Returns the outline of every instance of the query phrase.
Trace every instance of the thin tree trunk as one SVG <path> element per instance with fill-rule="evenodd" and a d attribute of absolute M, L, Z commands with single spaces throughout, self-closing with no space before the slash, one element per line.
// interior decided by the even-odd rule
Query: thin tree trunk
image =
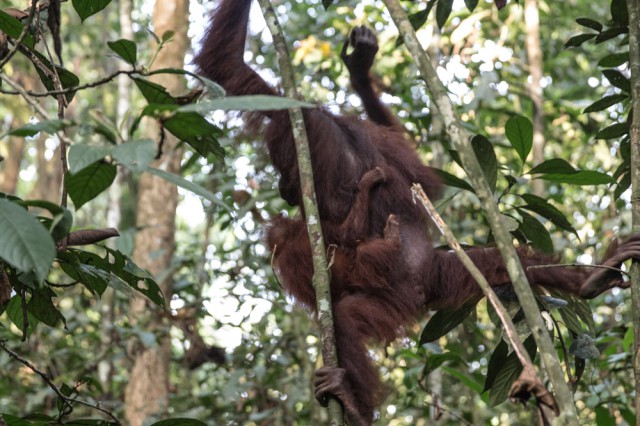
<path fill-rule="evenodd" d="M 152 315 L 153 309 L 148 306 L 145 299 L 139 297 L 131 303 L 130 320 L 148 319 L 149 328 L 158 336 L 158 345 L 141 349 L 137 355 L 125 393 L 125 415 L 129 426 L 141 426 L 150 415 L 161 417 L 167 413 L 169 394 L 169 365 L 170 353 L 169 324 L 162 324 L 162 315 Z M 134 260 L 156 277 L 169 268 L 174 251 L 175 216 L 178 198 L 176 186 L 149 174 L 143 174 L 140 181 L 137 214 L 137 225 L 140 231 L 136 234 Z M 154 32 L 160 36 L 168 30 L 175 31 L 174 39 L 162 49 L 155 62 L 154 68 L 182 68 L 189 42 L 187 37 L 188 21 L 188 0 L 164 0 L 155 2 L 153 18 Z M 177 140 L 166 133 L 163 148 L 163 157 L 154 162 L 153 166 L 173 173 L 179 173 L 183 149 L 177 148 Z M 184 91 L 185 81 L 181 77 L 166 74 L 157 76 L 154 81 L 166 87 L 169 92 L 178 94 Z M 172 280 L 170 276 L 159 283 L 168 304 L 172 293 Z M 157 138 L 159 134 L 158 125 L 150 125 L 147 130 L 150 136 Z"/>
<path fill-rule="evenodd" d="M 109 200 L 106 217 L 107 227 L 118 229 L 121 222 L 122 202 L 122 189 L 123 183 L 122 174 L 124 170 L 121 166 L 119 172 L 109 189 Z M 102 296 L 101 301 L 101 309 L 102 333 L 101 340 L 103 351 L 108 349 L 113 343 L 113 337 L 112 326 L 114 319 L 115 298 L 113 289 L 108 288 Z M 118 77 L 118 99 L 116 115 L 116 123 L 121 126 L 121 136 L 124 141 L 128 136 L 126 132 L 127 126 L 123 125 L 124 119 L 130 107 L 131 80 L 128 76 L 122 75 Z M 119 0 L 119 9 L 120 35 L 121 39 L 133 40 L 133 27 L 132 18 L 133 0 Z M 114 366 L 112 357 L 108 357 L 99 363 L 98 368 L 99 378 L 106 395 L 111 396 Z M 129 65 L 123 62 L 119 62 L 119 70 L 129 69 Z M 108 245 L 113 246 L 112 240 L 109 240 Z"/>
<path fill-rule="evenodd" d="M 637 0 L 628 0 L 627 4 L 629 19 L 629 58 L 630 62 L 633 114 L 631 118 L 630 134 L 631 156 L 632 196 L 632 214 L 633 230 L 636 234 L 640 229 L 640 6 Z M 633 362 L 636 394 L 635 399 L 636 424 L 640 426 L 640 266 L 639 262 L 633 262 L 631 269 L 631 291 L 634 335 L 634 345 Z"/>
<path fill-rule="evenodd" d="M 544 122 L 543 99 L 543 92 L 541 84 L 543 68 L 543 61 L 542 52 L 540 44 L 540 33 L 538 0 L 525 0 L 526 47 L 529 69 L 529 73 L 531 80 L 528 86 L 529 93 L 533 104 L 533 161 L 534 165 L 541 164 L 544 160 Z M 544 184 L 542 180 L 538 179 L 533 181 L 534 195 L 543 196 L 544 192 Z"/>

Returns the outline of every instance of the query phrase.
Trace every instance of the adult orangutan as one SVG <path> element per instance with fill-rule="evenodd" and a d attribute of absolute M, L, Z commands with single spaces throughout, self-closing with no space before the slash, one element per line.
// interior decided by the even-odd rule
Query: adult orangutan
<path fill-rule="evenodd" d="M 376 37 L 368 28 L 354 28 L 341 56 L 350 72 L 352 86 L 362 99 L 369 120 L 335 115 L 320 107 L 303 111 L 309 140 L 320 219 L 326 242 L 333 259 L 331 289 L 340 367 L 324 367 L 317 372 L 316 396 L 322 403 L 331 394 L 343 403 L 348 423 L 352 425 L 367 425 L 372 422 L 374 409 L 382 397 L 382 387 L 376 370 L 367 354 L 366 343 L 394 341 L 404 325 L 409 324 L 430 308 L 457 307 L 469 298 L 481 295 L 477 285 L 453 253 L 434 249 L 427 228 L 428 217 L 413 201 L 410 188 L 413 183 L 420 183 L 431 198 L 439 195 L 440 185 L 431 169 L 424 165 L 406 138 L 402 126 L 378 99 L 369 72 L 378 48 Z M 213 15 L 211 27 L 195 60 L 202 74 L 218 83 L 231 95 L 278 95 L 243 59 L 251 0 L 222 0 Z M 267 231 L 267 243 L 274 253 L 274 266 L 286 291 L 308 308 L 315 309 L 315 295 L 311 284 L 312 266 L 311 253 L 303 219 L 291 219 L 280 216 L 273 219 Z M 272 163 L 280 175 L 279 188 L 283 200 L 302 209 L 297 159 L 287 110 L 261 112 L 267 123 L 264 138 Z M 558 288 L 573 294 L 592 297 L 614 286 L 626 286 L 620 273 L 610 269 L 567 268 L 532 269 L 527 275 L 532 285 Z M 496 248 L 477 248 L 467 252 L 494 287 L 511 284 L 505 267 Z M 611 248 L 604 264 L 615 268 L 629 258 L 640 259 L 640 237 L 636 236 L 622 244 Z M 550 258 L 522 247 L 519 252 L 524 266 L 552 263 Z M 349 45 L 354 48 L 351 54 L 346 53 Z"/>

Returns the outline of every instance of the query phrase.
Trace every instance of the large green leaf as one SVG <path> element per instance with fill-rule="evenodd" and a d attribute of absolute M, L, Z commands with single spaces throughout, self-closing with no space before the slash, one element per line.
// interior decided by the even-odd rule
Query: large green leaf
<path fill-rule="evenodd" d="M 560 228 L 573 233 L 577 235 L 577 232 L 562 212 L 543 198 L 530 194 L 525 194 L 520 197 L 528 204 L 521 207 L 534 212 L 544 217 Z"/>
<path fill-rule="evenodd" d="M 117 170 L 115 165 L 99 161 L 83 169 L 76 173 L 67 173 L 65 180 L 66 189 L 76 208 L 79 209 L 82 205 L 91 200 L 101 193 L 111 185 L 115 178 Z"/>
<path fill-rule="evenodd" d="M 585 114 L 586 113 L 601 111 L 626 99 L 629 97 L 627 94 L 622 93 L 606 96 L 593 103 L 584 110 Z"/>
<path fill-rule="evenodd" d="M 3 32 L 13 39 L 18 39 L 22 32 L 24 28 L 24 26 L 22 22 L 16 18 L 10 15 L 2 10 L 0 10 L 0 32 Z M 31 49 L 35 48 L 35 40 L 31 34 L 27 34 L 23 41 L 24 45 Z"/>
<path fill-rule="evenodd" d="M 172 105 L 177 103 L 176 99 L 171 96 L 164 87 L 160 85 L 144 79 L 138 78 L 133 78 L 135 83 L 148 103 L 153 104 L 163 104 Z"/>
<path fill-rule="evenodd" d="M 544 227 L 545 226 L 532 216 L 520 209 L 517 210 L 524 220 L 519 228 L 535 248 L 546 253 L 553 253 L 553 245 L 551 237 L 548 230 Z"/>
<path fill-rule="evenodd" d="M 420 345 L 436 340 L 445 335 L 468 317 L 475 308 L 478 302 L 478 298 L 473 298 L 463 303 L 458 309 L 443 309 L 438 311 L 432 316 L 422 332 L 420 339 Z"/>
<path fill-rule="evenodd" d="M 603 74 L 612 85 L 622 90 L 627 93 L 631 93 L 631 86 L 629 78 L 624 75 L 620 71 L 612 69 L 607 69 L 603 71 Z"/>
<path fill-rule="evenodd" d="M 436 7 L 436 21 L 440 29 L 442 29 L 446 23 L 450 15 L 452 10 L 453 0 L 438 0 Z"/>
<path fill-rule="evenodd" d="M 538 178 L 558 183 L 563 183 L 577 185 L 599 185 L 616 183 L 614 178 L 607 174 L 596 171 L 586 170 L 582 170 L 572 174 L 543 174 Z"/>
<path fill-rule="evenodd" d="M 475 135 L 471 141 L 472 147 L 486 179 L 492 191 L 495 191 L 497 180 L 498 163 L 493 146 L 487 138 L 481 135 Z"/>
<path fill-rule="evenodd" d="M 70 171 L 73 173 L 77 173 L 86 167 L 99 161 L 110 155 L 114 146 L 106 145 L 73 144 L 69 149 L 68 158 Z"/>
<path fill-rule="evenodd" d="M 32 290 L 32 295 L 27 305 L 27 308 L 30 313 L 41 322 L 53 328 L 61 319 L 64 323 L 66 328 L 66 321 L 64 317 L 57 308 L 56 308 L 51 299 L 57 295 L 49 288 L 43 288 L 41 289 Z"/>
<path fill-rule="evenodd" d="M 130 64 L 134 66 L 137 61 L 137 49 L 136 44 L 132 41 L 124 39 L 121 39 L 114 42 L 109 42 L 107 43 L 110 49 L 112 50 L 125 61 Z"/>
<path fill-rule="evenodd" d="M 14 203 L 4 199 L 0 199 L 0 247 L 0 258 L 14 267 L 20 272 L 27 273 L 34 273 L 37 281 L 43 281 L 46 277 L 56 254 L 55 245 L 51 236 L 47 231 L 28 211 Z"/>
<path fill-rule="evenodd" d="M 227 211 L 232 211 L 232 208 L 222 201 L 216 195 L 199 185 L 189 181 L 179 176 L 162 170 L 149 167 L 146 171 L 164 179 L 178 186 L 188 190 L 196 194 L 201 196 L 215 204 L 221 207 Z"/>
<path fill-rule="evenodd" d="M 178 111 L 185 112 L 196 112 L 203 115 L 219 110 L 230 111 L 247 110 L 252 111 L 275 110 L 282 110 L 296 107 L 305 108 L 315 108 L 315 105 L 305 102 L 278 96 L 260 95 L 252 95 L 248 96 L 240 96 L 219 98 L 204 102 L 194 104 L 190 104 L 180 107 Z"/>
<path fill-rule="evenodd" d="M 89 17 L 97 13 L 103 9 L 108 6 L 111 0 L 71 0 L 74 8 L 82 20 L 83 21 Z"/>
<path fill-rule="evenodd" d="M 133 141 L 116 146 L 112 153 L 114 160 L 137 173 L 142 173 L 152 163 L 157 152 L 157 147 L 155 141 L 148 139 Z"/>
<path fill-rule="evenodd" d="M 557 174 L 573 174 L 577 172 L 577 170 L 565 160 L 557 158 L 542 162 L 538 165 L 529 171 L 528 174 L 548 173 Z"/>
<path fill-rule="evenodd" d="M 25 137 L 32 137 L 41 132 L 44 132 L 53 135 L 58 131 L 66 127 L 76 124 L 68 120 L 60 120 L 57 119 L 53 120 L 47 120 L 29 124 L 19 127 L 8 132 L 9 135 Z"/>
<path fill-rule="evenodd" d="M 511 352 L 507 357 L 502 364 L 498 373 L 496 374 L 491 387 L 489 404 L 491 406 L 495 406 L 502 402 L 508 397 L 512 384 L 519 376 L 522 370 L 522 366 L 515 352 Z M 531 359 L 534 359 L 535 353 L 537 348 L 533 336 L 529 336 L 523 343 Z"/>
<path fill-rule="evenodd" d="M 505 135 L 518 154 L 523 164 L 525 163 L 533 144 L 533 127 L 530 120 L 528 118 L 521 116 L 514 116 L 508 120 L 505 126 Z"/>

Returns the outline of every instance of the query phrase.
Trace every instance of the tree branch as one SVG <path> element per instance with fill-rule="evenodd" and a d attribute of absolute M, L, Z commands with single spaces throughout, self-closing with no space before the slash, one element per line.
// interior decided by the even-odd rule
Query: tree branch
<path fill-rule="evenodd" d="M 309 146 L 301 108 L 294 108 L 289 111 L 295 143 L 301 183 L 304 209 L 306 214 L 308 234 L 311 246 L 314 272 L 312 280 L 316 293 L 318 318 L 321 330 L 323 364 L 327 366 L 337 366 L 338 362 L 336 349 L 330 291 L 329 269 L 325 255 L 326 251 L 322 234 L 314 188 L 314 184 Z M 270 0 L 259 0 L 266 21 L 272 35 L 278 58 L 284 88 L 286 96 L 293 99 L 298 98 L 295 81 L 286 43 L 283 33 L 271 4 Z M 342 425 L 344 416 L 341 405 L 337 399 L 331 398 L 329 402 L 329 416 L 331 425 Z"/>
<path fill-rule="evenodd" d="M 523 267 L 520 263 L 509 233 L 503 226 L 500 213 L 470 143 L 470 136 L 465 129 L 455 111 L 446 89 L 440 80 L 426 52 L 420 44 L 414 30 L 398 0 L 385 0 L 388 9 L 417 65 L 431 95 L 433 101 L 443 117 L 447 131 L 458 153 L 490 224 L 498 246 L 506 264 L 508 272 L 530 328 L 540 351 L 543 365 L 553 386 L 562 416 L 558 418 L 559 424 L 577 425 L 577 415 L 572 395 L 567 385 L 564 374 L 560 366 L 555 348 L 543 320 L 532 291 L 527 281 Z"/>
<path fill-rule="evenodd" d="M 629 56 L 632 103 L 632 113 L 630 130 L 631 162 L 630 168 L 632 193 L 631 197 L 632 205 L 632 224 L 634 234 L 640 230 L 640 7 L 636 0 L 627 0 L 627 4 L 629 20 Z M 635 379 L 636 396 L 635 401 L 635 412 L 640 414 L 640 264 L 634 260 L 630 269 L 631 299 L 633 319 L 634 339 L 633 367 Z"/>

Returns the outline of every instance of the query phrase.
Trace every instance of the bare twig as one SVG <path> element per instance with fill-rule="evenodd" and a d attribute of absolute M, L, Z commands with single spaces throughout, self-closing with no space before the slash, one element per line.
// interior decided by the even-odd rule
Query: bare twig
<path fill-rule="evenodd" d="M 41 377 L 43 381 L 47 384 L 67 407 L 72 408 L 74 403 L 102 412 L 113 420 L 116 424 L 121 425 L 122 423 L 109 411 L 100 407 L 99 405 L 68 397 L 61 392 L 59 388 L 55 385 L 47 373 L 40 370 L 30 362 L 9 348 L 7 346 L 7 342 L 3 340 L 0 340 L 0 348 L 6 352 L 10 357 L 19 362 Z"/>

